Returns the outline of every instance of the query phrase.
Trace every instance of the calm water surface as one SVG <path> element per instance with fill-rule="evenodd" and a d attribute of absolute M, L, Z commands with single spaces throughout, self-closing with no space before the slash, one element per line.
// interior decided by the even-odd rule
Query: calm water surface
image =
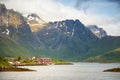
<path fill-rule="evenodd" d="M 120 73 L 114 72 L 102 72 L 103 70 L 111 68 L 120 67 L 120 63 L 74 63 L 74 65 L 58 65 L 42 66 L 24 66 L 26 69 L 26 67 L 31 69 L 38 70 L 35 72 L 0 72 L 0 80 L 120 80 Z"/>

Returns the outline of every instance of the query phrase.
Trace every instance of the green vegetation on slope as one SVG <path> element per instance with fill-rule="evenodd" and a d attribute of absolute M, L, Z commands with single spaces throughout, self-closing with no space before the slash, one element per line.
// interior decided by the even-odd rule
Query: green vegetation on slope
<path fill-rule="evenodd" d="M 53 64 L 58 65 L 65 65 L 72 64 L 72 63 L 62 60 L 53 59 L 53 61 L 52 59 Z"/>
<path fill-rule="evenodd" d="M 23 46 L 18 43 L 11 40 L 9 40 L 11 39 L 6 37 L 0 36 L 0 56 L 11 57 L 9 56 L 15 57 L 20 56 L 25 57 L 26 56 L 27 57 L 32 56 L 32 53 L 29 51 Z"/>
<path fill-rule="evenodd" d="M 88 58 L 86 61 L 95 62 L 93 61 L 100 62 L 120 62 L 120 48 L 116 48 L 118 49 L 115 49 L 106 53 L 105 53 L 102 55 L 100 55 L 93 57 Z"/>
<path fill-rule="evenodd" d="M 0 57 L 0 67 L 3 66 L 1 67 L 8 66 L 9 66 L 8 60 L 4 58 Z"/>
<path fill-rule="evenodd" d="M 10 61 L 6 58 L 0 57 L 0 72 L 13 71 L 34 71 L 36 70 L 32 70 L 27 68 L 19 68 L 15 66 L 13 66 L 8 63 Z"/>

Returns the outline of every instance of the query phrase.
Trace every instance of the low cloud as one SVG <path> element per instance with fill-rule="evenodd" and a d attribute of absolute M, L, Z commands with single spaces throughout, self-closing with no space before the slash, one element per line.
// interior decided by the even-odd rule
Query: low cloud
<path fill-rule="evenodd" d="M 89 1 L 91 0 L 76 0 L 75 7 L 75 8 L 84 10 L 85 12 L 89 6 Z"/>

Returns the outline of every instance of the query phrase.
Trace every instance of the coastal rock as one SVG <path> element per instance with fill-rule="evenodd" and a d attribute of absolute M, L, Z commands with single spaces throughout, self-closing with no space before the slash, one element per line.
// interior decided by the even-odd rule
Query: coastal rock
<path fill-rule="evenodd" d="M 120 72 L 120 68 L 111 68 L 113 69 L 109 69 L 102 71 L 105 72 Z"/>
<path fill-rule="evenodd" d="M 26 68 L 21 68 L 10 66 L 6 66 L 8 67 L 0 67 L 0 72 L 14 72 L 15 70 L 15 72 L 28 71 L 35 71 L 37 70 L 33 70 Z"/>

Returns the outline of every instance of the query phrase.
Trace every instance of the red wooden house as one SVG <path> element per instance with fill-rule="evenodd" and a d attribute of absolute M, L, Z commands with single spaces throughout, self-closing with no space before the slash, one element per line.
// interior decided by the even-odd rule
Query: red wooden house
<path fill-rule="evenodd" d="M 52 63 L 52 62 L 51 58 L 38 58 L 37 61 L 39 64 L 47 65 L 51 65 Z"/>

